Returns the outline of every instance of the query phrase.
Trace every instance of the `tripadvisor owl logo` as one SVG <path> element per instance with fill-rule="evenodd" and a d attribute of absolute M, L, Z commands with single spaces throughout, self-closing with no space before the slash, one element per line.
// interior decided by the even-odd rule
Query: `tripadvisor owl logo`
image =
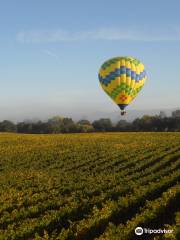
<path fill-rule="evenodd" d="M 141 227 L 137 227 L 135 230 L 135 234 L 138 235 L 142 235 L 143 233 L 143 228 Z"/>

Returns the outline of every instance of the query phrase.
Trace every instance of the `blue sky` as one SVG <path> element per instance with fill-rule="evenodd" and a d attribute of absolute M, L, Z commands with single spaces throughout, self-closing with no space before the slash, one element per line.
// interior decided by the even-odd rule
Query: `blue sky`
<path fill-rule="evenodd" d="M 179 12 L 180 4 L 178 0 L 171 1 L 153 0 L 149 1 L 93 0 L 89 1 L 77 0 L 58 0 L 33 0 L 29 1 L 17 0 L 1 1 L 0 14 L 0 80 L 1 88 L 0 103 L 1 119 L 7 119 L 22 120 L 28 118 L 44 118 L 54 115 L 64 115 L 76 118 L 96 116 L 97 112 L 111 113 L 118 112 L 118 108 L 101 89 L 98 80 L 97 73 L 101 65 L 105 60 L 114 56 L 128 55 L 136 57 L 144 63 L 148 76 L 148 81 L 139 95 L 128 108 L 128 110 L 167 109 L 179 107 L 180 99 L 180 80 L 179 75 L 180 63 L 179 59 L 180 51 L 180 17 Z"/>

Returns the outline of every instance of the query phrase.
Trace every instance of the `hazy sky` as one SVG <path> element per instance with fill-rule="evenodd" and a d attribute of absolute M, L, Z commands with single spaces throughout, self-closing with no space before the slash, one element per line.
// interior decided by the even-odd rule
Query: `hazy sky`
<path fill-rule="evenodd" d="M 98 112 L 111 112 L 118 111 L 118 108 L 101 89 L 98 80 L 97 73 L 102 63 L 108 58 L 115 56 L 130 55 L 142 60 L 146 68 L 148 76 L 148 81 L 139 95 L 128 108 L 128 112 L 135 109 L 162 109 L 179 107 L 180 99 L 180 79 L 179 75 L 180 67 L 180 16 L 179 12 L 180 6 L 180 1 L 176 0 L 170 1 L 160 0 L 142 1 L 100 0 L 93 0 L 89 1 L 83 0 L 33 0 L 29 1 L 21 0 L 0 0 L 0 82 L 1 86 L 0 103 L 0 119 L 44 118 L 54 115 L 63 115 L 79 117 L 87 117 Z"/>

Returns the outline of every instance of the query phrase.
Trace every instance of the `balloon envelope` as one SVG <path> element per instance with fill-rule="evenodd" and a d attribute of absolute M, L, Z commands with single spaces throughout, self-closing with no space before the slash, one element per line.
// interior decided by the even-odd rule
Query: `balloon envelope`
<path fill-rule="evenodd" d="M 99 75 L 98 75 L 100 83 L 103 89 L 110 97 L 120 108 L 123 111 L 131 102 L 137 95 L 142 88 L 147 78 L 145 68 L 142 62 L 132 57 L 128 57 L 124 56 L 126 57 L 117 57 L 110 59 L 105 62 L 104 62 L 99 71 Z"/>

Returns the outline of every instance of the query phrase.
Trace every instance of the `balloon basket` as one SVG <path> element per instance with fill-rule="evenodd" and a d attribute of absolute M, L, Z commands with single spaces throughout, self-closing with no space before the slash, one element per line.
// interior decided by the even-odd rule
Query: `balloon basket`
<path fill-rule="evenodd" d="M 123 110 L 122 112 L 121 110 L 121 116 L 124 116 L 126 113 L 127 112 Z"/>

